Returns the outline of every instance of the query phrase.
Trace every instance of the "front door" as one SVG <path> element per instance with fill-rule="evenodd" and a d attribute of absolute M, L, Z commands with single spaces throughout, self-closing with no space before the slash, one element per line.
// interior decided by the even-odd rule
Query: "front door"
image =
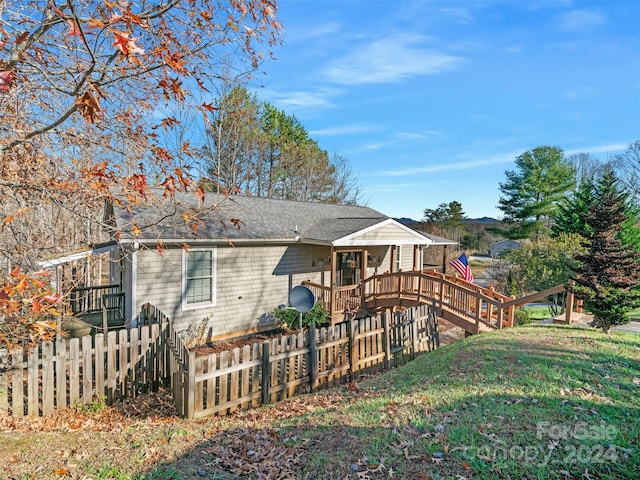
<path fill-rule="evenodd" d="M 357 285 L 362 279 L 361 271 L 362 263 L 362 251 L 349 251 L 347 252 L 338 252 L 337 257 L 336 273 L 337 275 L 337 286 L 342 286 Z"/>

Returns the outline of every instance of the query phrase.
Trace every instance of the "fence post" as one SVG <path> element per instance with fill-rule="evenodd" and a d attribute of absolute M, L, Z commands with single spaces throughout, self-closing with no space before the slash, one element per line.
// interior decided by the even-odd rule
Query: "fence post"
<path fill-rule="evenodd" d="M 270 367 L 270 341 L 264 341 L 262 345 L 262 404 L 268 404 L 270 400 L 270 380 L 271 376 Z"/>
<path fill-rule="evenodd" d="M 438 347 L 440 346 L 438 319 L 435 299 L 432 299 L 432 320 L 433 330 L 435 333 L 435 339 L 434 337 L 435 346 Z"/>
<path fill-rule="evenodd" d="M 351 319 L 347 321 L 348 333 L 348 340 L 349 338 L 348 346 L 350 365 L 350 379 L 353 380 L 355 379 L 355 372 L 357 371 L 358 359 L 356 358 L 357 354 L 355 346 L 355 319 Z"/>
<path fill-rule="evenodd" d="M 93 359 L 92 336 L 83 336 L 82 341 L 82 404 L 86 405 L 90 404 L 94 397 L 93 386 Z"/>
<path fill-rule="evenodd" d="M 11 365 L 12 375 L 12 415 L 21 417 L 24 416 L 24 381 L 23 377 L 24 373 L 24 354 L 22 348 L 17 348 L 12 351 L 10 356 L 12 360 Z"/>
<path fill-rule="evenodd" d="M 186 374 L 183 372 L 186 378 L 184 384 L 185 393 L 186 416 L 189 420 L 195 418 L 195 385 L 196 355 L 194 351 L 190 351 L 185 357 L 185 362 Z"/>
<path fill-rule="evenodd" d="M 383 345 L 385 357 L 385 368 L 390 371 L 391 367 L 391 353 L 390 336 L 390 332 L 389 319 L 386 312 L 382 312 L 382 320 L 384 332 L 383 337 Z"/>
<path fill-rule="evenodd" d="M 315 323 L 312 323 L 308 331 L 307 341 L 309 346 L 308 371 L 310 390 L 312 393 L 315 391 L 316 379 L 316 371 L 318 367 L 317 362 L 317 344 L 316 346 L 317 331 Z"/>
<path fill-rule="evenodd" d="M 36 345 L 28 354 L 27 366 L 28 370 L 27 379 L 28 377 L 27 396 L 27 411 L 29 416 L 39 416 L 39 368 L 39 354 L 40 348 Z"/>
<path fill-rule="evenodd" d="M 171 349 L 171 345 L 173 332 L 173 328 L 171 322 L 167 321 L 163 330 L 162 337 L 162 354 L 159 358 L 164 365 L 164 376 L 163 381 L 165 386 L 170 387 L 172 380 L 172 359 L 173 357 Z"/>
<path fill-rule="evenodd" d="M 408 312 L 410 318 L 409 322 L 411 334 L 412 348 L 412 359 L 415 359 L 418 349 L 418 344 L 419 340 L 418 337 L 416 317 L 415 312 L 415 308 L 411 308 Z"/>

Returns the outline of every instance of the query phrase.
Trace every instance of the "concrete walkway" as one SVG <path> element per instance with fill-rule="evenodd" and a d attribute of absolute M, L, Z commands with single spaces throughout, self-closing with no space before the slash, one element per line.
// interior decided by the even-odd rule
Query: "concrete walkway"
<path fill-rule="evenodd" d="M 611 330 L 627 332 L 635 333 L 640 334 L 640 321 L 635 320 L 623 325 L 612 326 Z M 584 319 L 580 321 L 572 324 L 572 325 L 577 326 L 591 328 L 595 328 L 591 326 L 591 319 L 587 320 Z M 583 317 L 591 317 L 586 315 Z"/>
<path fill-rule="evenodd" d="M 574 313 L 572 319 L 571 326 L 575 326 L 587 328 L 596 328 L 591 326 L 591 322 L 593 321 L 593 316 L 585 314 L 578 314 Z M 626 324 L 613 326 L 612 325 L 611 330 L 635 333 L 640 334 L 640 320 L 635 319 Z M 563 324 L 564 314 L 563 314 L 558 317 L 555 323 L 553 318 L 542 323 L 550 323 Z"/>
<path fill-rule="evenodd" d="M 490 257 L 478 256 L 470 256 L 468 260 L 472 260 L 479 261 L 484 263 L 488 266 L 484 271 L 474 277 L 474 284 L 487 288 L 493 279 L 492 279 L 490 272 L 490 267 L 496 260 Z"/>

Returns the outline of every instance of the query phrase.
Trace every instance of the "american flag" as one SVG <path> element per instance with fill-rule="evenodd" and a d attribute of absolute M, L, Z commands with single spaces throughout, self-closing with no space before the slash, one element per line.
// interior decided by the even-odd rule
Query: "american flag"
<path fill-rule="evenodd" d="M 458 258 L 450 262 L 450 263 L 462 276 L 466 281 L 472 283 L 474 279 L 466 254 L 462 253 Z"/>

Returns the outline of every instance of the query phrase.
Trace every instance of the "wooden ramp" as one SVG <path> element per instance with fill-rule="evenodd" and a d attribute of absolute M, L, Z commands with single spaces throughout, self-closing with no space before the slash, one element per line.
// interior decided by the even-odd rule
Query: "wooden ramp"
<path fill-rule="evenodd" d="M 490 288 L 486 288 L 467 282 L 459 277 L 433 272 L 423 272 L 414 271 L 375 275 L 364 280 L 360 284 L 333 288 L 309 282 L 302 283 L 312 289 L 317 299 L 329 311 L 333 325 L 346 319 L 360 317 L 378 311 L 412 307 L 420 305 L 435 305 L 438 315 L 442 318 L 472 334 L 514 326 L 515 308 L 564 290 L 566 288 L 561 285 L 517 299 L 503 295 Z"/>
<path fill-rule="evenodd" d="M 492 289 L 479 286 L 457 277 L 433 272 L 400 272 L 395 274 L 375 275 L 362 282 L 362 305 L 366 310 L 406 307 L 422 304 L 435 304 L 437 311 L 441 318 L 463 329 L 470 334 L 475 334 L 502 328 L 514 325 L 515 309 L 518 307 L 566 289 L 562 285 L 519 298 L 507 297 Z"/>

